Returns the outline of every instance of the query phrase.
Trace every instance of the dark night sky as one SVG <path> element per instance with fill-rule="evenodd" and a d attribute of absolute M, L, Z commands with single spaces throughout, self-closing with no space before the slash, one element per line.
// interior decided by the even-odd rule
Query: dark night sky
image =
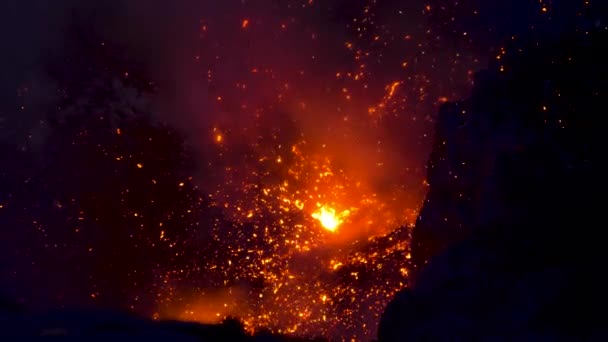
<path fill-rule="evenodd" d="M 174 317 L 200 294 L 215 297 L 208 302 L 241 301 L 255 315 L 265 311 L 250 297 L 266 291 L 249 274 L 248 262 L 266 271 L 260 260 L 281 253 L 273 267 L 301 269 L 288 246 L 271 249 L 267 240 L 254 238 L 256 225 L 283 226 L 282 217 L 269 209 L 264 218 L 272 223 L 242 223 L 232 207 L 268 205 L 242 188 L 245 183 L 271 187 L 284 169 L 269 167 L 261 160 L 285 155 L 282 149 L 300 143 L 307 145 L 303 162 L 311 162 L 316 155 L 328 159 L 352 193 L 345 197 L 376 195 L 374 205 L 385 209 L 395 227 L 363 228 L 353 222 L 352 234 L 331 243 L 348 254 L 353 239 L 384 234 L 410 220 L 407 215 L 417 211 L 424 196 L 424 168 L 432 142 L 435 114 L 440 103 L 467 96 L 474 72 L 483 68 L 513 41 L 551 35 L 586 25 L 586 11 L 595 1 L 460 0 L 416 0 L 156 1 L 125 0 L 109 2 L 10 0 L 0 4 L 0 40 L 2 44 L 0 90 L 0 295 L 34 309 L 66 307 L 105 307 L 131 310 L 147 316 L 158 313 Z M 369 334 L 359 324 L 376 320 L 355 310 L 355 316 L 333 322 L 304 325 L 299 332 Z M 222 255 L 236 247 L 265 250 L 253 261 L 244 255 Z M 233 257 L 243 261 L 217 272 L 210 267 Z M 315 244 L 328 241 L 321 234 L 299 232 Z M 305 313 L 320 321 L 321 313 L 339 313 L 340 307 Z M 372 282 L 344 286 L 363 291 L 380 285 Z M 316 299 L 328 287 L 308 284 Z M 276 323 L 275 328 L 288 330 L 298 319 Z M 326 262 L 321 251 L 312 258 L 320 264 Z M 384 299 L 370 298 L 381 312 Z M 295 225 L 303 219 L 296 215 L 287 219 Z M 338 280 L 319 280 L 334 288 Z M 272 238 L 286 235 L 265 231 Z M 284 162 L 298 166 L 296 159 Z M 227 296 L 225 288 L 236 288 Z"/>

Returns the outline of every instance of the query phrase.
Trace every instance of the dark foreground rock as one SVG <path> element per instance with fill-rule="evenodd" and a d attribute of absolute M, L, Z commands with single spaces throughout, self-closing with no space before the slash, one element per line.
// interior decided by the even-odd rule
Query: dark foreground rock
<path fill-rule="evenodd" d="M 1 303 L 0 309 L 0 341 L 37 341 L 42 340 L 65 341 L 138 341 L 213 342 L 225 341 L 246 342 L 302 342 L 307 340 L 264 332 L 253 335 L 247 334 L 239 320 L 228 319 L 221 324 L 213 325 L 174 321 L 154 321 L 124 314 L 119 314 L 114 312 L 92 311 L 61 311 L 38 314 L 27 313 L 18 309 L 18 306 Z"/>
<path fill-rule="evenodd" d="M 604 216 L 602 206 L 604 176 L 599 170 L 604 151 L 603 144 L 607 129 L 599 122 L 606 112 L 608 88 L 608 31 L 596 29 L 555 40 L 534 41 L 514 44 L 487 70 L 477 75 L 475 87 L 469 100 L 445 105 L 440 112 L 435 143 L 428 167 L 429 192 L 413 235 L 412 256 L 417 267 L 412 287 L 399 293 L 386 309 L 379 327 L 379 341 L 458 340 L 555 340 L 608 339 L 604 314 L 605 292 L 602 231 Z"/>

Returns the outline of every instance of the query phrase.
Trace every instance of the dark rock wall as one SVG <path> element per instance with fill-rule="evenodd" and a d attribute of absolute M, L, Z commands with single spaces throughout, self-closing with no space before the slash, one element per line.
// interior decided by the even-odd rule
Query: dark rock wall
<path fill-rule="evenodd" d="M 509 339 L 573 339 L 606 337 L 606 323 L 596 314 L 604 302 L 602 236 L 603 209 L 600 204 L 603 193 L 604 175 L 600 172 L 604 151 L 606 103 L 608 91 L 608 32 L 598 26 L 596 30 L 582 31 L 557 39 L 535 39 L 512 43 L 501 58 L 493 61 L 489 69 L 477 75 L 473 92 L 468 99 L 443 106 L 440 111 L 433 150 L 428 163 L 429 192 L 413 233 L 412 257 L 416 268 L 412 287 L 399 293 L 385 311 L 379 329 L 379 341 Z"/>

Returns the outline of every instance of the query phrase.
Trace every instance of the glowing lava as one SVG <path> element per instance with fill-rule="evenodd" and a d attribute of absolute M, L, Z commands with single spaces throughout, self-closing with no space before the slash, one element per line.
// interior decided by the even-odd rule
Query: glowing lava
<path fill-rule="evenodd" d="M 339 226 L 343 223 L 343 218 L 349 214 L 349 211 L 345 211 L 337 215 L 335 209 L 326 207 L 327 206 L 322 206 L 310 216 L 314 217 L 313 218 L 317 219 L 326 230 L 333 232 L 335 232 Z"/>

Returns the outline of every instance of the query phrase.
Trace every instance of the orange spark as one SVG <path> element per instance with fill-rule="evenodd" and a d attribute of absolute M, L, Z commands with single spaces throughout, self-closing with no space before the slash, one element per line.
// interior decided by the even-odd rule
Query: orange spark
<path fill-rule="evenodd" d="M 244 19 L 242 22 L 242 27 L 243 29 L 247 28 L 249 24 L 249 20 L 248 19 Z"/>
<path fill-rule="evenodd" d="M 400 84 L 400 82 L 398 81 L 394 81 L 390 86 L 389 92 L 388 95 L 389 100 L 394 94 L 397 88 Z"/>

